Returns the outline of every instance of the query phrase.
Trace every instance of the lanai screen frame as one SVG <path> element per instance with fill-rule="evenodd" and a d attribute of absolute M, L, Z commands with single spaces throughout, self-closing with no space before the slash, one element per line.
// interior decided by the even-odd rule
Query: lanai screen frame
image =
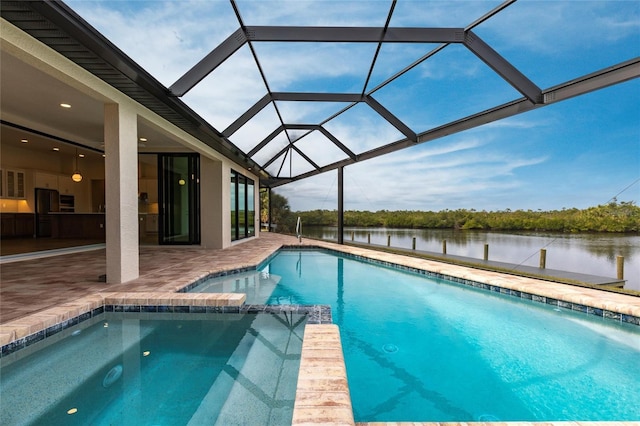
<path fill-rule="evenodd" d="M 397 1 L 392 1 L 384 27 L 312 27 L 290 26 L 246 26 L 235 1 L 230 0 L 240 27 L 168 88 L 172 96 L 182 97 L 242 47 L 248 45 L 266 89 L 267 93 L 221 132 L 221 136 L 230 143 L 229 138 L 266 107 L 272 103 L 281 124 L 245 154 L 257 164 L 253 157 L 274 138 L 284 132 L 289 143 L 259 167 L 266 176 L 260 179 L 260 187 L 273 188 L 397 151 L 499 120 L 536 109 L 636 78 L 640 76 L 640 58 L 634 58 L 543 90 L 473 32 L 474 28 L 514 4 L 516 0 L 507 0 L 463 28 L 413 28 L 389 26 Z M 497 74 L 520 93 L 522 97 L 418 133 L 393 114 L 373 97 L 375 93 L 453 43 L 461 44 L 485 63 Z M 346 93 L 282 92 L 272 91 L 253 44 L 262 42 L 294 43 L 299 42 L 328 43 L 377 43 L 377 50 L 372 59 L 363 89 L 360 93 Z M 400 132 L 405 138 L 356 154 L 323 126 L 358 104 L 365 104 Z M 437 47 L 372 89 L 366 91 L 379 51 L 384 43 L 440 43 Z M 347 106 L 319 123 L 286 123 L 275 101 L 336 102 L 347 102 Z M 316 131 L 321 133 L 348 157 L 347 158 L 321 167 L 296 146 L 296 142 Z M 311 171 L 288 177 L 279 176 L 288 154 L 294 151 L 314 167 Z M 267 172 L 266 168 L 282 157 L 282 163 L 276 177 Z M 305 132 L 298 136 L 292 130 Z"/>
<path fill-rule="evenodd" d="M 474 28 L 514 4 L 516 0 L 507 0 L 463 28 L 409 28 L 389 26 L 397 0 L 392 0 L 385 25 L 381 27 L 331 27 L 245 26 L 235 0 L 230 0 L 240 27 L 168 89 L 121 51 L 62 1 L 2 1 L 1 16 L 44 43 L 203 142 L 257 176 L 262 188 L 273 188 L 333 170 L 338 170 L 340 183 L 344 167 L 509 117 L 536 109 L 640 77 L 640 56 L 545 89 L 540 88 L 473 32 Z M 430 129 L 418 132 L 408 126 L 373 97 L 375 93 L 409 71 L 440 52 L 452 43 L 462 45 L 480 59 L 505 81 L 520 93 L 521 97 Z M 261 42 L 372 43 L 378 45 L 362 90 L 358 93 L 309 93 L 272 91 L 253 44 Z M 179 98 L 185 94 L 245 44 L 249 47 L 267 91 L 263 97 L 221 132 Z M 324 127 L 326 123 L 360 103 L 365 105 L 400 132 L 404 138 L 358 153 L 352 151 Z M 365 91 L 383 43 L 409 43 L 441 43 L 433 49 L 371 90 Z M 348 102 L 344 109 L 317 123 L 286 123 L 279 111 L 275 101 Z M 236 146 L 229 137 L 269 104 L 273 104 L 280 122 L 273 132 L 246 152 Z M 318 132 L 345 154 L 345 159 L 323 166 L 296 147 L 295 143 L 313 132 Z M 313 170 L 286 178 L 271 174 L 265 169 L 282 156 L 284 165 L 286 154 L 295 152 L 312 166 Z M 281 133 L 285 133 L 288 144 L 275 155 L 260 165 L 254 157 L 260 148 Z M 341 211 L 342 187 L 341 183 L 338 189 L 339 206 Z M 304 131 L 300 137 L 289 130 Z"/>

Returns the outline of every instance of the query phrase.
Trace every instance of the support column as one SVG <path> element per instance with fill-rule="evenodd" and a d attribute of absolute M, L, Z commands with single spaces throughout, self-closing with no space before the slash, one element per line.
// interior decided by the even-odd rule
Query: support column
<path fill-rule="evenodd" d="M 343 167 L 339 167 L 338 170 L 338 244 L 344 244 L 344 219 L 343 180 Z"/>
<path fill-rule="evenodd" d="M 137 117 L 135 111 L 126 105 L 112 104 L 105 105 L 104 122 L 105 159 L 106 225 L 106 274 L 108 283 L 123 283 L 139 277 L 138 205 Z"/>
<path fill-rule="evenodd" d="M 200 196 L 201 204 L 201 244 L 203 247 L 219 249 L 230 247 L 231 242 L 231 227 L 229 214 L 224 212 L 230 212 L 230 175 L 224 173 L 224 169 L 222 161 L 216 161 L 201 155 L 201 182 L 200 186 L 201 192 Z"/>

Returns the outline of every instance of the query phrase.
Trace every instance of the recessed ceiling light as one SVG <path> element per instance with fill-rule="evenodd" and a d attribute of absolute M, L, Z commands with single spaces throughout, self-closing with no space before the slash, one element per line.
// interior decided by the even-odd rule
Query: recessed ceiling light
<path fill-rule="evenodd" d="M 71 108 L 71 105 L 66 103 L 61 103 L 60 106 L 64 108 Z"/>
<path fill-rule="evenodd" d="M 78 157 L 83 158 L 86 156 L 83 154 L 78 154 Z"/>
<path fill-rule="evenodd" d="M 147 142 L 147 138 L 141 137 L 139 139 L 140 142 Z"/>
<path fill-rule="evenodd" d="M 107 156 L 104 154 L 102 154 L 103 159 L 105 157 Z"/>
<path fill-rule="evenodd" d="M 53 151 L 57 151 L 56 152 L 60 150 L 58 147 L 53 147 Z"/>
<path fill-rule="evenodd" d="M 21 143 L 28 143 L 28 140 L 26 139 L 21 139 Z"/>

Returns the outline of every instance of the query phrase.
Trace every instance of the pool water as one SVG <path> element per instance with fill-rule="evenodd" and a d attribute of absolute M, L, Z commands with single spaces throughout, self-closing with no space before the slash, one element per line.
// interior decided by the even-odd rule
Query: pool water
<path fill-rule="evenodd" d="M 108 313 L 61 333 L 2 359 L 0 381 L 2 390 L 0 424 L 5 425 L 220 425 L 243 424 L 278 425 L 291 423 L 305 317 L 287 314 L 124 314 Z"/>
<path fill-rule="evenodd" d="M 355 419 L 360 421 L 485 421 L 640 420 L 640 327 L 547 305 L 359 261 L 318 251 L 282 251 L 258 271 L 216 279 L 200 286 L 197 291 L 236 291 L 248 293 L 247 303 L 331 304 L 334 323 L 340 326 Z"/>

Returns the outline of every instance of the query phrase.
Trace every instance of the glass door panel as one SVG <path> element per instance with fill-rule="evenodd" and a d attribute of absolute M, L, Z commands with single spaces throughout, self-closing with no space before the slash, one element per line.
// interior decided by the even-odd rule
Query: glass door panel
<path fill-rule="evenodd" d="M 242 175 L 237 174 L 238 184 L 238 228 L 239 238 L 246 238 L 246 201 L 245 186 L 246 178 Z"/>
<path fill-rule="evenodd" d="M 233 241 L 239 239 L 237 231 L 237 225 L 238 221 L 237 212 L 237 179 L 238 175 L 235 171 L 231 171 L 231 186 L 230 190 L 231 198 L 231 240 Z"/>
<path fill-rule="evenodd" d="M 247 178 L 247 236 L 255 236 L 255 207 L 254 184 L 253 180 Z"/>
<path fill-rule="evenodd" d="M 160 179 L 160 234 L 159 239 L 161 244 L 200 244 L 200 213 L 199 190 L 199 158 L 197 154 L 160 154 L 158 158 L 158 167 Z"/>

